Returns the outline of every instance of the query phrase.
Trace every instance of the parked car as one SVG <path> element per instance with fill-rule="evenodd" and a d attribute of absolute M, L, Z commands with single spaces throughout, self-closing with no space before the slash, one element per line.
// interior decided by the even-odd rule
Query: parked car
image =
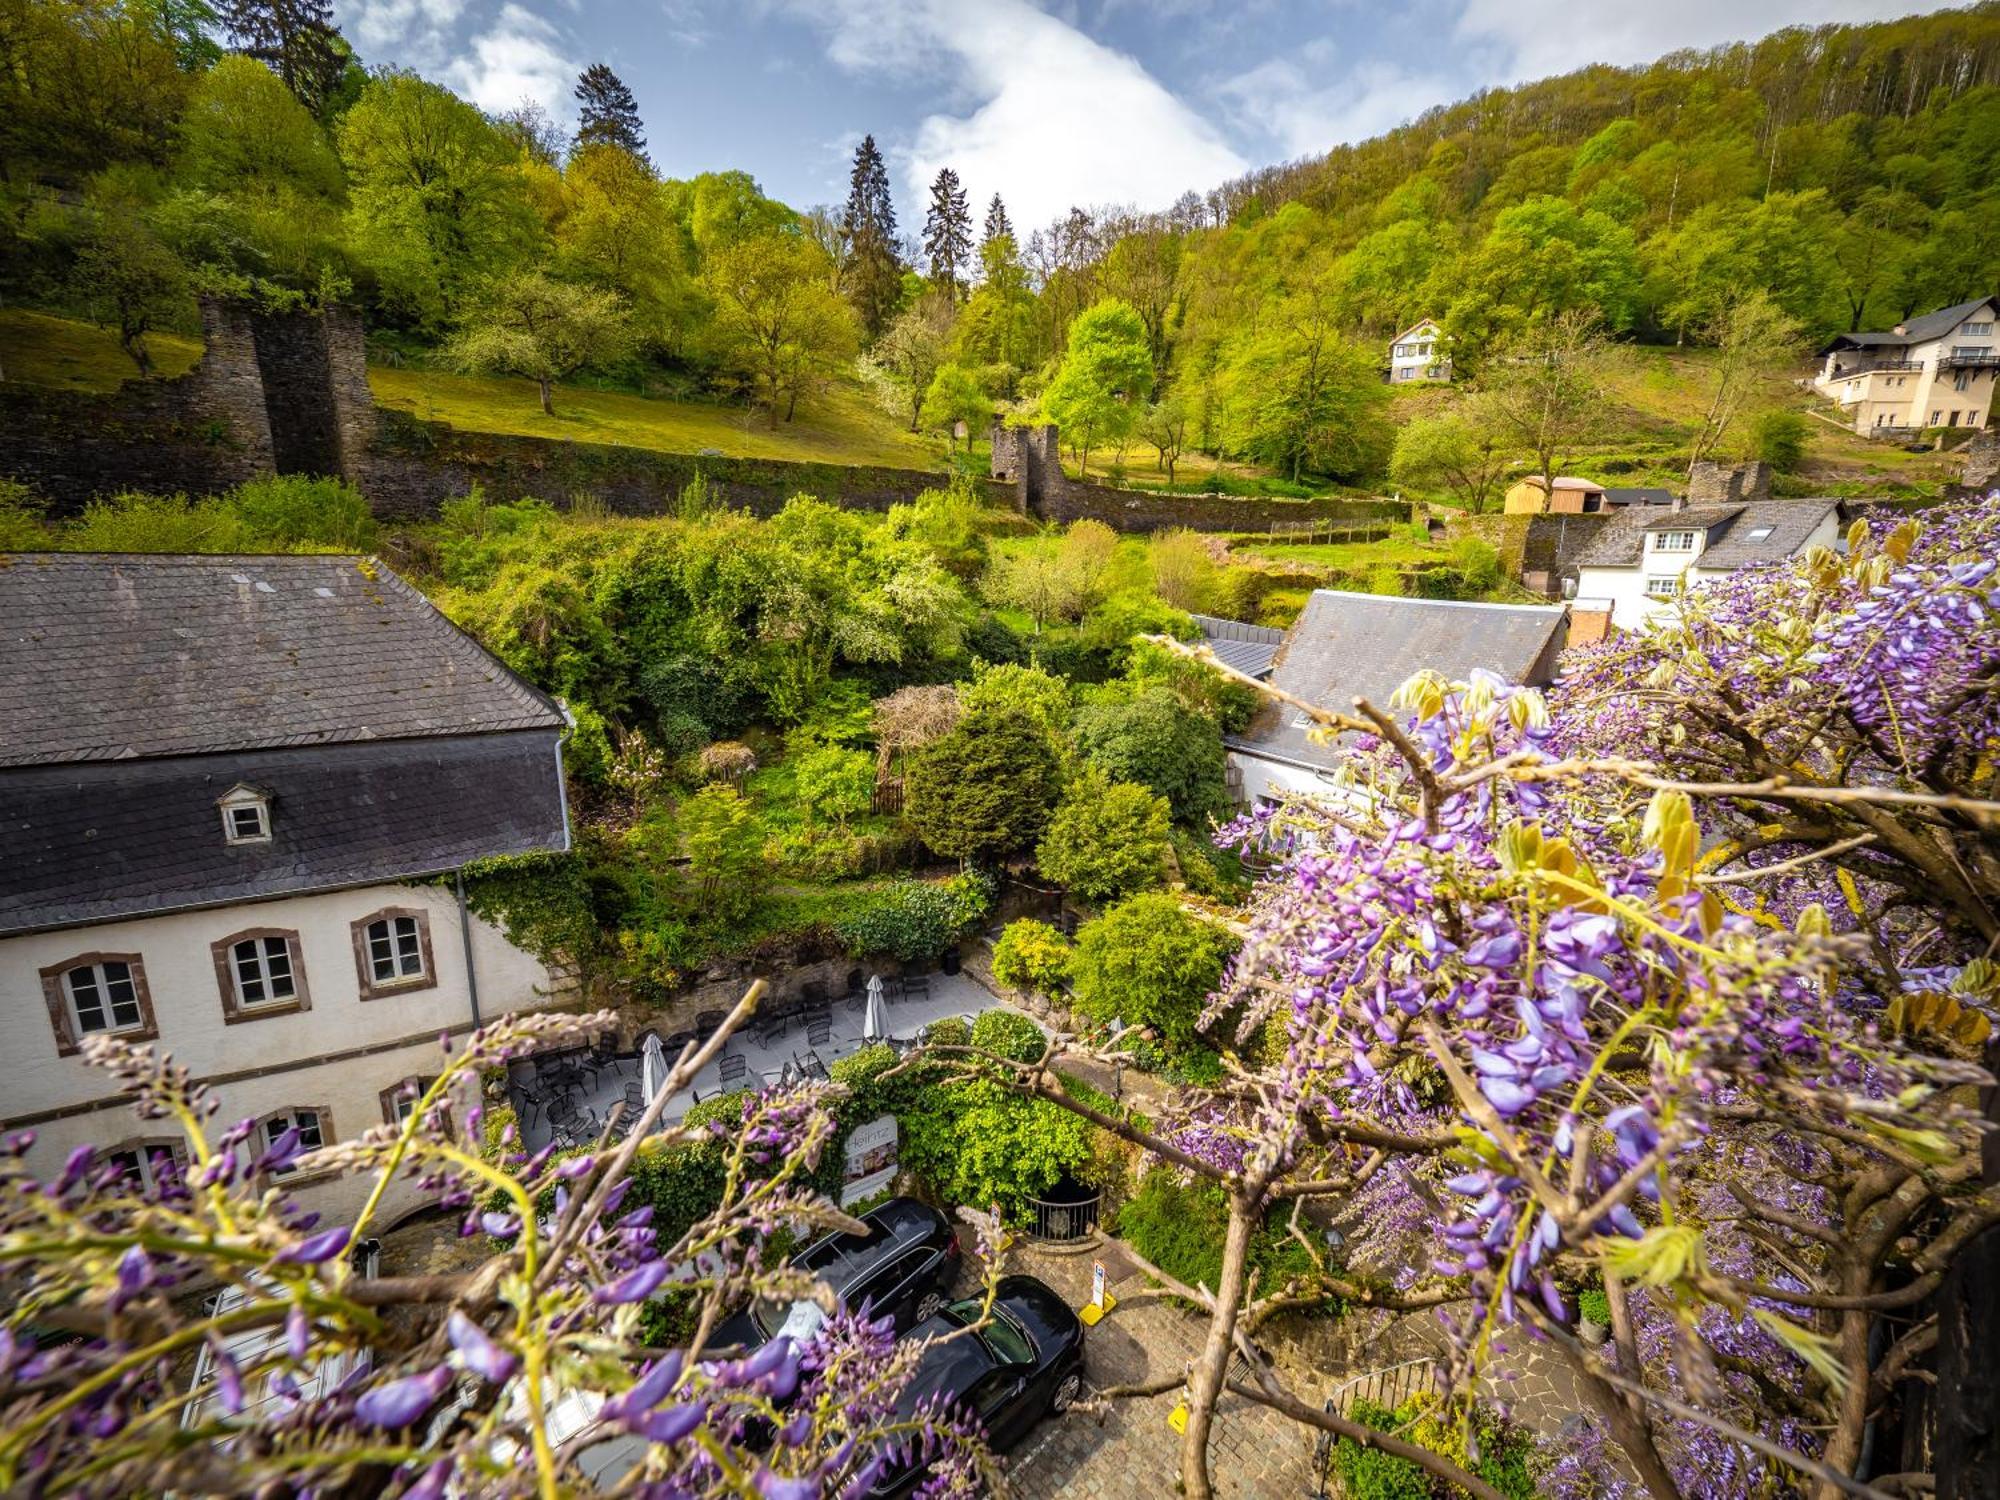
<path fill-rule="evenodd" d="M 894 1198 L 860 1217 L 869 1228 L 865 1236 L 833 1232 L 796 1251 L 787 1262 L 827 1283 L 845 1305 L 857 1308 L 866 1301 L 876 1316 L 892 1316 L 899 1334 L 932 1317 L 947 1302 L 962 1256 L 955 1232 L 942 1214 L 913 1198 Z M 787 1304 L 760 1298 L 718 1325 L 709 1348 L 753 1350 L 782 1334 L 801 1342 L 815 1331 L 825 1316 L 816 1302 L 802 1301 Z"/>
<path fill-rule="evenodd" d="M 1044 1415 L 1064 1413 L 1082 1394 L 1084 1326 L 1058 1293 L 1035 1277 L 1014 1274 L 999 1281 L 990 1321 L 982 1329 L 927 1348 L 897 1402 L 897 1419 L 908 1420 L 926 1400 L 957 1405 L 977 1418 L 994 1449 L 1006 1448 L 1026 1434 Z M 928 1470 L 922 1455 L 905 1451 L 903 1463 L 892 1458 L 870 1492 L 871 1500 L 898 1500 L 915 1489 Z M 950 1304 L 911 1330 L 910 1339 L 940 1337 L 978 1322 L 984 1298 L 976 1297 Z"/>

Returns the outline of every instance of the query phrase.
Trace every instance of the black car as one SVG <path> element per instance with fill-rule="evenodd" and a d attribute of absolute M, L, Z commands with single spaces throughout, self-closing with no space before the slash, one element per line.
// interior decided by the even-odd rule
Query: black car
<path fill-rule="evenodd" d="M 945 1304 L 962 1257 L 956 1234 L 942 1214 L 913 1198 L 894 1198 L 860 1217 L 870 1230 L 866 1235 L 830 1233 L 791 1255 L 788 1264 L 826 1282 L 845 1305 L 857 1309 L 866 1301 L 876 1317 L 891 1316 L 899 1333 L 932 1317 Z M 709 1348 L 756 1349 L 782 1333 L 801 1341 L 810 1336 L 824 1316 L 815 1302 L 779 1303 L 760 1298 L 716 1327 Z"/>
<path fill-rule="evenodd" d="M 956 1404 L 976 1417 L 996 1450 L 1018 1441 L 1045 1414 L 1065 1412 L 1081 1395 L 1085 1328 L 1056 1291 L 1030 1275 L 1002 1277 L 987 1326 L 927 1349 L 897 1403 L 897 1419 L 908 1420 L 923 1402 Z M 912 1340 L 949 1334 L 979 1321 L 984 1298 L 976 1297 L 951 1304 L 910 1331 Z M 889 1500 L 909 1494 L 925 1476 L 926 1465 L 913 1453 L 902 1463 L 891 1462 L 870 1492 L 872 1500 Z"/>

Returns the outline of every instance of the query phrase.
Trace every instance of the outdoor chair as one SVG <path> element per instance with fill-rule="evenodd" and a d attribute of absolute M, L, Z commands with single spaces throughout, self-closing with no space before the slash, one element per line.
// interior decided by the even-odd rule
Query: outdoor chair
<path fill-rule="evenodd" d="M 748 1075 L 747 1059 L 742 1053 L 725 1052 L 719 1061 L 719 1079 L 725 1085 L 742 1081 Z"/>
<path fill-rule="evenodd" d="M 697 1014 L 694 1025 L 696 1035 L 704 1040 L 715 1032 L 726 1018 L 727 1013 L 721 1010 L 705 1010 Z"/>
<path fill-rule="evenodd" d="M 830 1044 L 832 1022 L 830 1011 L 821 1010 L 807 1014 L 805 1023 L 806 1037 L 809 1045 L 814 1047 Z"/>
<path fill-rule="evenodd" d="M 764 1019 L 756 1034 L 757 1043 L 761 1047 L 770 1048 L 785 1035 L 789 1028 L 791 1019 L 791 1012 L 789 1008 L 776 1011 Z"/>
<path fill-rule="evenodd" d="M 801 1069 L 807 1076 L 823 1081 L 830 1081 L 830 1072 L 825 1062 L 815 1050 L 809 1049 Z"/>
<path fill-rule="evenodd" d="M 679 1031 L 664 1038 L 662 1043 L 664 1056 L 669 1066 L 674 1064 L 686 1048 L 697 1040 L 695 1032 L 689 1031 Z"/>
<path fill-rule="evenodd" d="M 629 1080 L 625 1082 L 623 1090 L 624 1102 L 633 1113 L 634 1117 L 646 1107 L 646 1101 L 641 1083 L 637 1080 Z"/>
<path fill-rule="evenodd" d="M 918 974 L 905 976 L 898 999 L 905 1001 L 922 999 L 927 1000 L 930 995 L 930 980 L 928 974 Z"/>

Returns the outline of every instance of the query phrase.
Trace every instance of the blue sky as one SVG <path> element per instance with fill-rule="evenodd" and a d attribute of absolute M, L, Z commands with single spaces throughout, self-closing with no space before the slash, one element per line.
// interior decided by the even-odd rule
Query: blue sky
<path fill-rule="evenodd" d="M 1637 63 L 1677 48 L 1754 37 L 1790 24 L 1875 19 L 1938 7 L 1901 0 L 1069 0 L 550 0 L 334 0 L 337 17 L 367 62 L 410 66 L 494 110 L 534 97 L 567 122 L 575 73 L 588 61 L 608 61 L 637 95 L 655 162 L 670 176 L 738 167 L 799 209 L 844 197 L 847 160 L 863 132 L 873 132 L 889 157 L 900 215 L 909 229 L 921 220 L 920 186 L 943 164 L 956 167 L 978 206 L 1000 191 L 1024 233 L 1079 203 L 1162 207 L 1187 188 L 1204 189 L 1247 168 L 1365 138 L 1477 89 L 1563 72 L 1592 61 Z"/>

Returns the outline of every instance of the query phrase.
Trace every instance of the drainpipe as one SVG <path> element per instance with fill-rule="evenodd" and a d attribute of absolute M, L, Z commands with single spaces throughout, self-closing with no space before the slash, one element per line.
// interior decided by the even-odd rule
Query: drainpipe
<path fill-rule="evenodd" d="M 461 929 L 461 937 L 472 1023 L 476 1030 L 483 1024 L 479 1002 L 468 905 L 466 900 L 462 866 L 455 871 L 455 885 Z"/>

